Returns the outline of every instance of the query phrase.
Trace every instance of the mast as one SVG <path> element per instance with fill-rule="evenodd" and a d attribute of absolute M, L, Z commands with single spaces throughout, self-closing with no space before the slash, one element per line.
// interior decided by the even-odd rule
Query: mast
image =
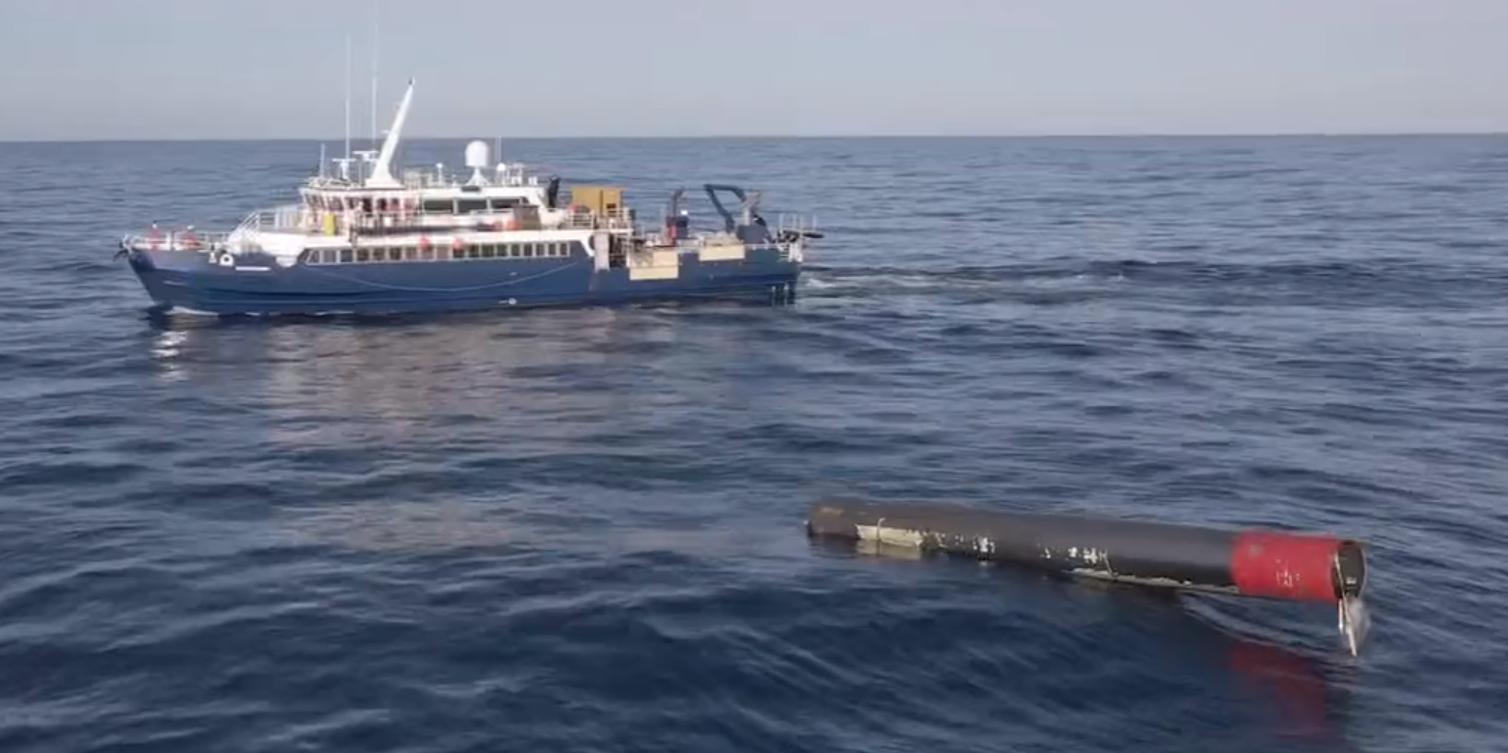
<path fill-rule="evenodd" d="M 345 42 L 345 71 L 344 88 L 345 92 L 344 127 L 344 156 L 348 161 L 351 156 L 351 35 L 347 32 Z"/>
<path fill-rule="evenodd" d="M 378 67 L 380 36 L 380 2 L 374 2 L 374 11 L 372 48 L 370 108 L 371 147 L 374 149 L 378 148 L 378 123 L 377 119 L 378 109 Z"/>

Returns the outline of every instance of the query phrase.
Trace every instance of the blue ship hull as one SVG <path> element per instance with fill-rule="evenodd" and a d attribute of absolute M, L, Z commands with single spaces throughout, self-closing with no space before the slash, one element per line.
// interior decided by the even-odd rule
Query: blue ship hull
<path fill-rule="evenodd" d="M 792 299 L 801 266 L 773 247 L 750 248 L 743 259 L 702 262 L 696 253 L 684 253 L 675 279 L 632 279 L 630 268 L 595 269 L 596 259 L 578 247 L 572 256 L 562 258 L 475 260 L 452 262 L 405 262 L 279 266 L 269 255 L 244 254 L 231 266 L 216 264 L 208 254 L 194 251 L 127 249 L 123 251 L 144 288 L 158 307 L 225 315 L 436 312 L 504 308 L 622 304 L 641 301 L 733 297 L 782 301 Z"/>

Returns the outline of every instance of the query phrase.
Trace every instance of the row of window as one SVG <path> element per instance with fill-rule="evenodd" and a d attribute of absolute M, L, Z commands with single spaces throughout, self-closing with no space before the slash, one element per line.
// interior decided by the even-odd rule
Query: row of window
<path fill-rule="evenodd" d="M 472 259 L 519 258 L 562 258 L 570 255 L 571 244 L 567 242 L 536 242 L 532 243 L 488 243 L 472 244 L 456 249 L 440 245 L 424 248 L 417 246 L 395 246 L 334 249 L 314 249 L 305 253 L 305 262 L 311 264 L 332 264 L 413 261 L 439 261 Z"/>
<path fill-rule="evenodd" d="M 423 212 L 433 214 L 466 214 L 484 212 L 494 212 L 518 207 L 528 203 L 522 197 L 504 197 L 478 198 L 463 197 L 459 198 L 437 198 L 425 199 L 421 205 Z M 399 198 L 331 196 L 316 194 L 309 196 L 309 205 L 316 209 L 335 211 L 353 210 L 367 213 L 397 211 L 400 206 Z"/>

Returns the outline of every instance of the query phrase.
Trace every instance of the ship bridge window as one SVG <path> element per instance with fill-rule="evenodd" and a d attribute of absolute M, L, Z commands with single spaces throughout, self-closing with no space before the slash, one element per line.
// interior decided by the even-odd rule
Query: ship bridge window
<path fill-rule="evenodd" d="M 518 206 L 522 203 L 520 199 L 516 197 L 495 197 L 490 200 L 491 208 L 495 210 L 508 209 Z"/>
<path fill-rule="evenodd" d="M 461 214 L 478 213 L 487 211 L 488 207 L 488 203 L 486 199 L 480 198 L 466 198 L 457 200 L 457 213 Z"/>
<path fill-rule="evenodd" d="M 425 199 L 422 204 L 423 211 L 427 213 L 441 213 L 448 214 L 454 212 L 454 201 L 449 199 Z"/>

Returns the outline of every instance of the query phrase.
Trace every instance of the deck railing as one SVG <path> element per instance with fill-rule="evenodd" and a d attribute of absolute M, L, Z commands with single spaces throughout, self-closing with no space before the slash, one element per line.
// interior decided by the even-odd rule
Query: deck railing
<path fill-rule="evenodd" d="M 223 232 L 209 232 L 183 229 L 185 230 L 169 230 L 149 231 L 143 234 L 129 234 L 123 240 L 123 244 L 129 248 L 141 251 L 210 251 L 225 248 L 230 234 Z"/>
<path fill-rule="evenodd" d="M 353 224 L 358 232 L 400 232 L 453 229 L 466 230 L 500 230 L 517 229 L 518 216 L 511 210 L 485 210 L 461 214 L 423 211 L 368 213 L 317 211 L 302 205 L 293 204 L 252 213 L 241 224 L 240 229 L 247 235 L 263 232 L 293 232 L 316 235 L 345 235 Z M 544 217 L 540 217 L 542 229 L 590 230 L 595 229 L 632 230 L 638 227 L 633 214 L 629 209 L 619 209 L 606 213 L 574 213 L 565 215 L 558 225 L 551 225 Z"/>
<path fill-rule="evenodd" d="M 817 232 L 817 223 L 814 215 L 801 213 L 780 213 L 777 218 L 775 233 L 777 236 L 786 230 L 798 233 Z"/>
<path fill-rule="evenodd" d="M 345 236 L 349 231 L 346 213 L 318 212 L 300 204 L 289 204 L 248 214 L 232 233 L 211 233 L 195 230 L 162 230 L 127 237 L 127 244 L 145 250 L 190 250 L 226 247 L 228 239 L 233 237 L 238 247 L 260 246 L 260 234 L 265 232 L 298 233 L 314 236 Z M 516 229 L 516 216 L 509 209 L 464 214 L 413 212 L 403 214 L 355 215 L 357 234 L 462 231 Z M 622 208 L 603 214 L 582 212 L 565 214 L 557 226 L 542 225 L 543 229 L 588 230 L 608 230 L 643 237 L 648 229 L 639 223 L 630 209 Z M 811 214 L 781 213 L 770 230 L 774 239 L 789 232 L 798 233 L 815 232 L 818 224 Z M 681 237 L 679 245 L 704 246 L 709 238 Z M 664 228 L 652 228 L 656 237 L 661 237 Z M 786 246 L 773 240 L 770 245 Z"/>
<path fill-rule="evenodd" d="M 410 189 L 427 188 L 455 188 L 471 175 L 471 169 L 447 170 L 448 165 L 438 164 L 433 166 L 393 165 L 390 169 L 396 174 L 400 184 Z M 491 186 L 519 187 L 546 186 L 553 176 L 535 170 L 533 166 L 521 163 L 502 163 L 483 168 L 483 175 Z M 305 185 L 318 188 L 361 188 L 369 180 L 375 162 L 358 158 L 353 157 L 344 173 L 329 174 L 324 173 L 306 178 Z"/>
<path fill-rule="evenodd" d="M 399 180 L 406 189 L 440 188 L 453 188 L 461 184 L 457 176 L 442 171 L 405 168 L 400 173 Z M 491 186 L 514 187 L 545 187 L 548 183 L 548 179 L 516 165 L 510 165 L 501 170 L 495 169 L 483 172 Z"/>
<path fill-rule="evenodd" d="M 634 213 L 625 207 L 605 213 L 583 213 L 567 214 L 562 225 L 562 229 L 590 229 L 633 230 L 637 232 L 639 227 Z"/>

